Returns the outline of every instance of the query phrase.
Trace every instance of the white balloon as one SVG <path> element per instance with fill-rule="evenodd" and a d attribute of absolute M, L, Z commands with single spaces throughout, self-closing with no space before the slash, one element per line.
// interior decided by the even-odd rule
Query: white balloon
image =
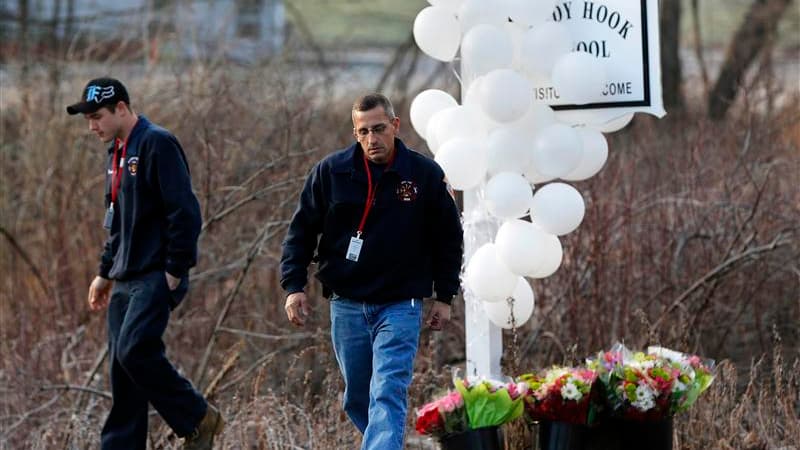
<path fill-rule="evenodd" d="M 471 80 L 466 87 L 462 99 L 463 104 L 473 106 L 480 108 L 479 87 L 482 82 L 485 78 L 485 76 L 478 76 Z M 462 85 L 462 88 L 466 85 Z"/>
<path fill-rule="evenodd" d="M 558 235 L 565 235 L 575 230 L 583 220 L 585 213 L 585 203 L 580 193 L 573 187 L 564 183 L 557 182 L 548 184 L 538 189 L 533 197 L 531 209 L 531 216 L 536 222 L 539 227 L 549 234 Z"/>
<path fill-rule="evenodd" d="M 490 213 L 496 217 L 504 219 L 513 219 L 521 217 L 525 215 L 529 209 L 532 202 L 532 189 L 530 185 L 520 174 L 511 172 L 502 172 L 491 177 L 487 184 L 485 191 L 485 199 L 487 208 Z"/>
<path fill-rule="evenodd" d="M 484 178 L 486 174 L 486 155 L 485 144 L 480 140 L 460 138 L 455 138 L 448 141 L 439 148 L 435 156 L 435 160 L 444 170 L 448 180 L 454 189 L 463 191 L 477 186 Z"/>
<path fill-rule="evenodd" d="M 600 59 L 589 53 L 583 52 L 572 52 L 560 57 L 553 68 L 552 75 L 552 81 L 560 97 L 571 103 L 580 105 L 603 100 L 602 92 L 607 81 L 606 69 Z"/>
<path fill-rule="evenodd" d="M 546 104 L 534 102 L 526 113 L 519 119 L 510 124 L 511 127 L 518 128 L 530 133 L 535 133 L 555 123 L 556 123 L 556 116 L 554 111 Z"/>
<path fill-rule="evenodd" d="M 532 27 L 544 23 L 552 13 L 556 2 L 553 0 L 502 0 L 499 6 L 505 10 L 510 20 L 525 27 Z"/>
<path fill-rule="evenodd" d="M 520 129 L 533 135 L 533 140 L 535 142 L 537 133 L 552 124 L 556 123 L 556 116 L 554 111 L 548 106 L 542 103 L 534 102 L 527 113 L 520 119 L 510 124 L 510 127 Z M 527 165 L 522 168 L 522 175 L 532 184 L 537 184 L 546 182 L 552 180 L 554 177 L 541 174 L 536 168 L 533 162 L 533 143 L 530 147 L 531 154 Z"/>
<path fill-rule="evenodd" d="M 557 22 L 545 22 L 525 32 L 520 43 L 520 61 L 526 72 L 544 77 L 549 77 L 558 59 L 571 51 L 572 37 L 567 25 Z"/>
<path fill-rule="evenodd" d="M 512 122 L 524 116 L 530 108 L 532 101 L 532 85 L 527 79 L 514 70 L 506 69 L 499 69 L 488 73 L 479 85 L 479 97 L 481 106 L 490 118 L 498 122 L 505 123 Z"/>
<path fill-rule="evenodd" d="M 519 328 L 527 322 L 533 314 L 535 301 L 534 297 L 534 293 L 530 285 L 522 276 L 517 279 L 517 284 L 511 296 L 512 300 L 492 303 L 486 302 L 482 302 L 484 310 L 491 321 L 496 325 L 505 329 Z"/>
<path fill-rule="evenodd" d="M 419 93 L 414 99 L 410 106 L 410 120 L 413 127 L 421 137 L 426 138 L 427 128 L 429 121 L 434 114 L 449 107 L 458 106 L 457 102 L 449 93 L 436 89 L 430 89 Z"/>
<path fill-rule="evenodd" d="M 500 302 L 504 301 L 513 294 L 517 283 L 517 276 L 504 266 L 497 256 L 494 243 L 486 243 L 477 250 L 470 259 L 465 272 L 465 282 L 468 289 L 484 302 Z"/>
<path fill-rule="evenodd" d="M 589 126 L 595 128 L 598 126 L 614 121 L 626 113 L 611 109 L 578 109 L 576 110 L 561 110 L 556 112 L 556 116 L 559 121 L 573 126 L 585 127 Z"/>
<path fill-rule="evenodd" d="M 489 1 L 485 0 L 464 0 L 458 10 L 457 14 L 460 24 L 462 33 L 466 33 L 475 26 L 481 24 L 486 24 L 500 26 L 507 22 L 507 16 L 504 16 L 502 11 L 496 5 Z"/>
<path fill-rule="evenodd" d="M 535 140 L 532 158 L 535 169 L 543 175 L 555 178 L 565 176 L 579 166 L 583 151 L 581 138 L 577 131 L 567 125 L 555 123 L 538 132 Z"/>
<path fill-rule="evenodd" d="M 449 114 L 449 110 L 457 108 L 459 106 L 452 106 L 454 107 L 449 107 L 433 114 L 428 122 L 425 133 L 426 141 L 431 152 L 435 155 L 441 144 L 437 138 L 436 134 L 436 130 L 438 130 L 440 121 Z"/>
<path fill-rule="evenodd" d="M 577 128 L 578 132 L 581 137 L 583 144 L 583 154 L 578 167 L 562 178 L 569 181 L 579 181 L 588 179 L 598 173 L 604 165 L 608 156 L 608 146 L 607 141 L 601 132 L 590 128 Z"/>
<path fill-rule="evenodd" d="M 480 75 L 470 82 L 464 95 L 463 102 L 464 105 L 470 107 L 480 115 L 484 130 L 487 134 L 501 126 L 501 124 L 490 118 L 483 110 L 480 103 L 479 94 L 480 85 L 485 77 Z"/>
<path fill-rule="evenodd" d="M 464 0 L 428 0 L 428 3 L 434 6 L 440 6 L 448 9 L 449 10 L 454 12 L 458 10 Z"/>
<path fill-rule="evenodd" d="M 467 138 L 482 139 L 486 137 L 485 125 L 482 120 L 483 117 L 477 109 L 470 106 L 460 105 L 455 107 L 446 109 L 435 115 L 435 117 L 441 114 L 441 117 L 437 119 L 436 126 L 432 131 L 435 135 L 435 141 L 440 147 L 449 140 L 455 138 Z"/>
<path fill-rule="evenodd" d="M 524 169 L 531 163 L 531 156 L 534 137 L 533 133 L 526 132 L 519 128 L 501 127 L 490 133 L 487 142 L 487 154 L 488 171 L 491 176 L 501 172 L 514 172 L 522 174 Z"/>
<path fill-rule="evenodd" d="M 554 179 L 554 177 L 541 174 L 536 168 L 535 164 L 532 161 L 527 167 L 523 169 L 523 176 L 530 184 L 535 185 L 544 183 L 550 181 Z"/>
<path fill-rule="evenodd" d="M 521 43 L 524 35 L 528 28 L 512 22 L 508 22 L 504 24 L 503 28 L 511 38 L 513 50 L 513 56 L 510 68 L 519 72 L 524 75 L 525 75 L 521 61 Z"/>
<path fill-rule="evenodd" d="M 514 50 L 512 39 L 504 29 L 493 25 L 481 24 L 474 27 L 465 34 L 461 46 L 461 53 L 464 72 L 474 76 L 479 76 L 494 70 L 510 67 L 513 60 Z"/>
<path fill-rule="evenodd" d="M 609 133 L 617 131 L 627 126 L 632 120 L 634 116 L 634 113 L 630 113 L 625 115 L 624 115 L 606 122 L 594 125 L 589 125 L 593 128 L 604 133 Z"/>
<path fill-rule="evenodd" d="M 461 31 L 458 19 L 452 11 L 440 6 L 429 6 L 420 11 L 413 24 L 413 34 L 416 42 L 420 49 L 433 58 L 447 62 L 453 59 L 459 47 L 461 36 Z"/>
<path fill-rule="evenodd" d="M 495 239 L 495 243 L 498 255 L 503 262 L 513 273 L 523 276 L 529 276 L 536 273 L 543 262 L 542 249 L 546 247 L 547 234 L 541 228 L 523 220 L 516 219 L 505 222 L 499 229 Z"/>
<path fill-rule="evenodd" d="M 547 233 L 540 251 L 541 257 L 541 263 L 534 272 L 528 275 L 532 278 L 538 279 L 548 277 L 555 273 L 561 264 L 563 256 L 563 249 L 560 241 L 557 236 Z M 534 220 L 533 224 L 538 227 Z"/>

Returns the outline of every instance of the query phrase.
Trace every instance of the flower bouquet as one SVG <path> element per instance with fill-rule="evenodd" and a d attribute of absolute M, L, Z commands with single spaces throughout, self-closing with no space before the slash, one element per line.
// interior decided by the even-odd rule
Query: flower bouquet
<path fill-rule="evenodd" d="M 430 436 L 441 439 L 447 436 L 462 433 L 469 429 L 463 398 L 459 391 L 451 391 L 437 399 L 419 408 L 417 412 L 416 430 L 421 434 Z"/>
<path fill-rule="evenodd" d="M 524 374 L 519 378 L 530 386 L 530 394 L 524 397 L 524 403 L 526 418 L 530 421 L 549 420 L 584 425 L 592 424 L 595 420 L 598 410 L 599 385 L 597 382 L 597 372 L 584 368 L 572 368 L 555 366 L 539 374 Z"/>
<path fill-rule="evenodd" d="M 605 388 L 607 404 L 613 417 L 629 420 L 654 422 L 663 420 L 689 408 L 703 391 L 707 389 L 713 379 L 710 368 L 714 362 L 703 364 L 698 356 L 691 356 L 658 347 L 651 347 L 647 353 L 630 351 L 621 344 L 617 344 L 609 351 L 600 353 L 596 359 L 588 361 L 588 367 L 596 371 Z"/>
<path fill-rule="evenodd" d="M 527 383 L 505 383 L 489 380 L 471 380 L 454 377 L 455 390 L 419 408 L 417 414 L 416 430 L 421 434 L 431 436 L 438 439 L 443 449 L 500 449 L 502 440 L 498 427 L 522 415 L 523 409 L 522 400 L 528 391 Z"/>
<path fill-rule="evenodd" d="M 663 358 L 677 372 L 672 388 L 670 403 L 670 414 L 673 415 L 688 410 L 713 381 L 714 360 L 702 360 L 698 355 L 688 355 L 661 347 L 652 346 L 647 349 L 648 354 Z"/>
<path fill-rule="evenodd" d="M 455 378 L 454 383 L 457 391 L 462 395 L 466 408 L 470 428 L 475 429 L 502 425 L 521 416 L 523 412 L 523 398 L 528 392 L 528 385 L 524 382 L 517 383 L 513 382 L 505 383 L 493 380 L 474 380 Z"/>

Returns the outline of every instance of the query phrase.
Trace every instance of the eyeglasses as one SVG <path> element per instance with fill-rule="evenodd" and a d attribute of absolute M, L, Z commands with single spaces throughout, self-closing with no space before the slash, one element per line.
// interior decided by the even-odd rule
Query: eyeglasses
<path fill-rule="evenodd" d="M 380 123 L 368 128 L 361 128 L 356 131 L 356 133 L 360 138 L 364 138 L 368 137 L 370 133 L 377 135 L 381 135 L 385 133 L 389 128 L 389 124 L 385 123 Z"/>

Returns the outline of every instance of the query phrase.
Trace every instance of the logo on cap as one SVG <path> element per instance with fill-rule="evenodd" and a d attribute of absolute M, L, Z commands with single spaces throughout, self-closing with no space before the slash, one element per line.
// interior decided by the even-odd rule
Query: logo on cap
<path fill-rule="evenodd" d="M 115 93 L 114 90 L 114 86 L 101 87 L 96 85 L 92 85 L 87 88 L 86 101 L 93 101 L 100 104 L 103 100 L 113 97 Z"/>

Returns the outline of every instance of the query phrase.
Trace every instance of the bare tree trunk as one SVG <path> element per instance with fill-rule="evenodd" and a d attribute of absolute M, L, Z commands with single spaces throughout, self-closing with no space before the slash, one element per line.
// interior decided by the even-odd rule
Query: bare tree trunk
<path fill-rule="evenodd" d="M 699 11 L 699 0 L 692 0 L 691 5 L 691 9 L 694 40 L 694 50 L 700 69 L 703 86 L 703 96 L 708 96 L 710 82 L 708 73 L 707 64 L 705 60 L 703 49 L 703 42 L 701 30 L 701 23 Z"/>
<path fill-rule="evenodd" d="M 769 40 L 770 35 L 776 32 L 778 23 L 792 0 L 755 0 L 729 45 L 725 61 L 723 65 L 718 79 L 709 96 L 709 116 L 713 119 L 718 120 L 724 118 L 729 108 L 734 102 L 741 83 L 747 70 L 758 54 Z"/>
<path fill-rule="evenodd" d="M 18 20 L 19 30 L 18 44 L 21 51 L 22 61 L 20 80 L 23 84 L 28 78 L 28 73 L 30 69 L 30 60 L 31 62 L 30 48 L 28 36 L 29 32 L 29 4 L 28 0 L 18 0 L 19 15 Z M 23 105 L 29 105 L 29 90 L 21 86 L 22 98 Z"/>
<path fill-rule="evenodd" d="M 71 40 L 75 31 L 75 0 L 67 0 L 67 11 L 65 19 L 64 30 L 64 39 L 67 43 Z"/>
<path fill-rule="evenodd" d="M 681 0 L 662 0 L 660 21 L 661 35 L 661 54 L 663 98 L 666 109 L 684 109 L 684 100 L 682 90 L 682 70 L 679 52 L 680 46 Z"/>
<path fill-rule="evenodd" d="M 48 47 L 47 51 L 50 57 L 50 64 L 48 69 L 51 86 L 55 87 L 59 86 L 61 71 L 61 61 L 65 45 L 65 38 L 59 38 L 59 27 L 61 19 L 61 14 L 62 0 L 54 0 L 52 4 L 53 6 L 53 11 L 50 24 Z M 49 96 L 51 109 L 54 109 L 59 99 L 55 96 Z"/>

